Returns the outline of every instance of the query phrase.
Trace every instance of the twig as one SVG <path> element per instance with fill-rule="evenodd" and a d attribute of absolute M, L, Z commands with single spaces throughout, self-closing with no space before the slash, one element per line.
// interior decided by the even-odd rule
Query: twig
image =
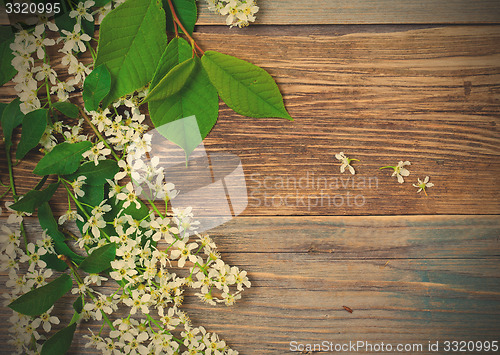
<path fill-rule="evenodd" d="M 184 33 L 186 36 L 191 42 L 199 51 L 202 55 L 204 55 L 204 51 L 200 48 L 194 39 L 190 36 L 188 32 L 184 27 L 178 17 L 176 13 L 173 5 L 171 0 L 167 0 L 174 20 L 174 23 L 177 23 L 179 27 Z"/>

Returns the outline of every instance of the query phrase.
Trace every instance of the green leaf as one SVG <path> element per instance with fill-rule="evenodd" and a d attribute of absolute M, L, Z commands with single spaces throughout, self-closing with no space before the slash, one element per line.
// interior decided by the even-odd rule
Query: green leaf
<path fill-rule="evenodd" d="M 37 184 L 34 189 L 36 190 L 40 190 L 43 186 L 47 180 L 48 179 L 48 175 L 45 175 Z"/>
<path fill-rule="evenodd" d="M 140 200 L 138 200 L 140 205 L 140 208 L 136 208 L 135 204 L 131 204 L 131 205 L 124 209 L 124 215 L 129 215 L 136 220 L 139 221 L 145 218 L 149 213 L 150 212 L 148 207 Z M 120 201 L 122 202 L 118 206 L 123 206 L 124 201 Z"/>
<path fill-rule="evenodd" d="M 73 339 L 77 324 L 75 321 L 74 323 L 62 329 L 56 333 L 43 344 L 41 351 L 41 355 L 45 355 L 64 354 L 68 351 L 71 345 Z"/>
<path fill-rule="evenodd" d="M 80 295 L 75 301 L 73 304 L 73 308 L 77 313 L 81 313 L 83 309 L 83 302 L 82 295 Z"/>
<path fill-rule="evenodd" d="M 66 274 L 62 274 L 60 277 L 43 286 L 33 290 L 21 296 L 8 305 L 8 307 L 19 313 L 30 316 L 37 316 L 47 311 L 59 299 L 72 288 L 73 283 L 70 277 Z"/>
<path fill-rule="evenodd" d="M 111 262 L 115 260 L 116 252 L 116 243 L 111 243 L 103 246 L 99 248 L 94 250 L 87 258 L 83 260 L 79 267 L 81 269 L 89 273 L 99 273 L 111 267 Z"/>
<path fill-rule="evenodd" d="M 12 144 L 12 134 L 15 128 L 19 126 L 23 122 L 24 115 L 21 111 L 19 106 L 20 101 L 18 97 L 6 106 L 2 113 L 1 122 L 5 143 L 6 151 L 10 151 Z"/>
<path fill-rule="evenodd" d="M 15 203 L 10 206 L 13 209 L 17 211 L 21 211 L 30 213 L 34 213 L 37 208 L 42 204 L 49 201 L 59 186 L 59 182 L 48 185 L 50 186 L 43 190 L 32 190 L 25 194 L 23 198 L 19 200 Z"/>
<path fill-rule="evenodd" d="M 271 76 L 263 69 L 250 63 L 231 56 L 208 50 L 202 58 L 202 63 L 207 72 L 210 79 L 224 102 L 239 114 L 251 117 L 278 117 L 293 120 L 284 107 L 283 99 L 277 85 Z"/>
<path fill-rule="evenodd" d="M 71 320 L 70 321 L 69 325 L 75 324 L 76 323 L 80 320 L 81 316 L 81 313 L 79 313 L 75 312 L 73 315 Z"/>
<path fill-rule="evenodd" d="M 82 154 L 91 148 L 92 143 L 88 141 L 82 141 L 84 142 L 72 143 L 64 142 L 54 147 L 52 151 L 51 151 L 39 161 L 33 172 L 38 175 L 47 175 L 51 174 L 66 175 L 70 174 L 76 171 L 82 158 Z"/>
<path fill-rule="evenodd" d="M 167 39 L 165 31 L 165 14 L 159 1 L 155 0 L 135 0 L 125 2 L 112 11 L 103 19 L 100 28 L 99 42 L 97 52 L 96 67 L 105 64 L 111 74 L 112 81 L 110 92 L 103 101 L 103 107 L 107 107 L 112 102 L 122 96 L 130 93 L 146 85 L 151 79 L 167 43 Z"/>
<path fill-rule="evenodd" d="M 217 121 L 219 105 L 218 95 L 216 90 L 210 81 L 198 58 L 196 58 L 196 66 L 191 77 L 184 87 L 177 93 L 163 100 L 153 101 L 148 104 L 151 119 L 156 128 L 176 120 L 194 115 L 198 124 L 198 128 L 202 139 L 206 137 Z"/>
<path fill-rule="evenodd" d="M 157 100 L 162 100 L 180 91 L 184 86 L 190 77 L 194 70 L 196 65 L 196 61 L 195 58 L 191 58 L 177 65 L 164 76 L 155 87 L 153 87 L 146 98 L 145 97 L 144 102 L 149 102 Z"/>
<path fill-rule="evenodd" d="M 8 105 L 7 103 L 0 103 L 0 118 L 2 117 L 3 113 L 3 112 Z"/>
<path fill-rule="evenodd" d="M 39 206 L 38 211 L 38 217 L 40 225 L 42 229 L 47 231 L 48 235 L 53 239 L 55 243 L 60 242 L 64 243 L 65 237 L 63 233 L 59 231 L 57 222 L 56 222 L 49 204 L 46 202 Z"/>
<path fill-rule="evenodd" d="M 72 118 L 78 118 L 79 112 L 79 110 L 77 106 L 69 102 L 57 102 L 53 104 L 54 108 L 66 116 Z"/>
<path fill-rule="evenodd" d="M 186 155 L 186 165 L 189 156 L 193 151 L 203 140 L 200 134 L 196 117 L 192 116 L 170 122 L 170 124 L 157 127 L 157 131 L 163 136 L 183 149 Z"/>
<path fill-rule="evenodd" d="M 38 207 L 38 217 L 41 228 L 47 232 L 54 242 L 54 247 L 57 254 L 61 254 L 65 255 L 75 262 L 80 263 L 84 258 L 71 250 L 65 242 L 65 237 L 63 233 L 58 229 L 58 225 L 54 217 L 51 209 L 49 204 L 45 202 Z"/>
<path fill-rule="evenodd" d="M 94 21 L 89 21 L 81 19 L 81 26 L 84 32 L 85 33 L 89 35 L 92 39 L 94 36 L 95 29 L 95 25 Z"/>
<path fill-rule="evenodd" d="M 111 75 L 105 65 L 100 65 L 93 70 L 87 77 L 84 82 L 82 95 L 85 105 L 85 109 L 88 111 L 96 111 L 98 108 L 100 103 L 108 94 L 111 88 Z"/>
<path fill-rule="evenodd" d="M 55 254 L 51 253 L 47 253 L 41 256 L 40 255 L 40 259 L 44 261 L 47 264 L 47 268 L 50 268 L 57 271 L 63 271 L 67 269 L 68 267 L 66 263 L 60 259 Z"/>
<path fill-rule="evenodd" d="M 150 90 L 159 83 L 160 80 L 173 68 L 180 63 L 192 57 L 192 48 L 190 44 L 184 39 L 179 37 L 175 37 L 170 41 L 163 54 L 156 69 L 155 73 L 149 87 L 150 87 Z"/>
<path fill-rule="evenodd" d="M 14 57 L 10 45 L 14 39 L 14 35 L 12 31 L 10 26 L 2 26 L 0 29 L 0 87 L 9 81 L 16 75 L 17 71 L 11 64 L 11 62 Z"/>
<path fill-rule="evenodd" d="M 22 132 L 21 139 L 18 145 L 16 152 L 16 159 L 19 160 L 23 159 L 26 154 L 32 149 L 37 146 L 44 133 L 47 126 L 47 121 L 48 109 L 37 109 L 39 110 L 32 111 L 25 115 L 23 119 L 22 126 Z"/>
<path fill-rule="evenodd" d="M 66 177 L 66 179 L 72 181 L 76 180 L 79 176 L 86 176 L 85 184 L 90 185 L 102 185 L 106 183 L 106 179 L 113 179 L 114 176 L 119 170 L 118 164 L 113 160 L 100 160 L 97 166 L 94 162 L 87 162 L 81 165 L 79 169 L 75 173 L 70 175 Z"/>
<path fill-rule="evenodd" d="M 194 27 L 197 20 L 197 8 L 195 0 L 172 0 L 173 6 L 176 13 L 180 21 L 189 34 L 193 34 Z M 166 22 L 167 30 L 171 32 L 175 31 L 173 23 L 173 19 L 171 11 L 167 0 L 163 0 L 163 6 L 165 10 L 167 20 Z M 183 31 L 178 27 L 179 33 L 183 33 Z"/>
<path fill-rule="evenodd" d="M 77 198 L 79 202 L 82 202 L 92 206 L 96 206 L 98 205 L 103 201 L 104 197 L 104 186 L 102 185 L 95 185 L 83 184 L 82 189 L 85 193 L 85 195 Z"/>
<path fill-rule="evenodd" d="M 94 8 L 95 7 L 102 7 L 109 3 L 112 0 L 95 0 Z"/>

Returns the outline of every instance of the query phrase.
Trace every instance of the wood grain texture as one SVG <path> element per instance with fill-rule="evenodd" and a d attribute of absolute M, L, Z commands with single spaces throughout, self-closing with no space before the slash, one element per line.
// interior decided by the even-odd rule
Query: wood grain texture
<path fill-rule="evenodd" d="M 204 142 L 208 153 L 223 151 L 235 153 L 242 159 L 250 201 L 244 215 L 364 215 L 419 214 L 500 214 L 500 135 L 498 131 L 500 120 L 500 26 L 462 26 L 399 31 L 395 28 L 385 27 L 386 33 L 374 25 L 373 32 L 355 32 L 358 28 L 344 28 L 338 31 L 331 26 L 321 32 L 321 27 L 313 27 L 309 33 L 307 25 L 298 30 L 284 28 L 265 35 L 260 31 L 238 32 L 222 29 L 195 33 L 203 48 L 221 50 L 261 66 L 270 72 L 282 90 L 287 108 L 295 120 L 291 122 L 280 119 L 254 119 L 239 116 L 222 104 L 218 123 Z M 31 172 L 40 156 L 33 153 L 16 168 L 21 193 L 27 192 L 39 180 Z M 411 160 L 410 175 L 405 184 L 398 184 L 389 170 L 378 170 L 380 166 L 395 165 L 400 160 Z M 354 177 L 347 173 L 339 174 L 339 163 L 333 155 L 341 151 L 362 161 L 353 163 L 357 173 Z M 428 175 L 435 186 L 429 190 L 429 196 L 418 194 L 411 184 Z M 0 99 L 6 103 L 14 96 L 11 84 L 0 89 Z M 66 208 L 62 191 L 55 200 L 64 204 L 57 207 L 61 213 Z M 5 157 L 0 153 L 0 165 L 5 166 Z M 6 171 L 2 169 L 0 176 L 6 182 Z"/>
<path fill-rule="evenodd" d="M 443 0 L 425 0 L 421 1 L 399 0 L 316 0 L 312 1 L 304 0 L 274 0 L 270 1 L 259 0 L 255 1 L 260 8 L 255 24 L 287 25 L 324 24 L 415 24 L 500 23 L 500 6 L 497 1 L 489 0 L 476 1 L 456 0 L 447 1 Z M 208 10 L 205 1 L 199 1 L 199 15 L 198 24 L 225 24 L 225 18 L 215 15 Z"/>
<path fill-rule="evenodd" d="M 288 352 L 290 340 L 303 343 L 365 341 L 376 343 L 414 343 L 427 345 L 429 341 L 462 340 L 498 340 L 500 308 L 500 220 L 498 216 L 410 216 L 402 217 L 241 217 L 213 230 L 212 234 L 226 262 L 247 270 L 253 287 L 243 293 L 243 299 L 233 307 L 210 307 L 201 304 L 192 292 L 188 292 L 184 307 L 195 325 L 203 325 L 210 331 L 216 332 L 243 355 L 254 354 L 283 354 Z M 71 354 L 96 353 L 84 348 L 85 340 L 77 335 Z M 8 309 L 1 308 L 0 339 L 6 339 Z M 69 316 L 72 298 L 66 298 L 57 306 Z M 77 334 L 86 334 L 88 327 L 98 332 L 98 323 L 81 324 Z M 26 228 L 33 233 L 39 229 L 32 219 Z M 348 313 L 343 306 L 351 308 L 354 313 Z"/>
<path fill-rule="evenodd" d="M 500 6 L 497 0 L 479 0 L 475 1 L 459 0 L 424 0 L 420 1 L 400 0 L 316 0 L 312 1 L 304 0 L 259 0 L 255 2 L 260 7 L 255 24 L 274 25 L 342 24 L 485 24 L 500 23 Z M 209 11 L 207 3 L 203 0 L 198 0 L 198 25 L 225 25 L 225 17 L 221 16 Z M 3 8 L 0 12 L 0 24 L 7 24 L 9 20 Z"/>
<path fill-rule="evenodd" d="M 222 42 L 225 52 L 242 57 L 267 69 L 276 79 L 284 94 L 287 107 L 295 121 L 240 118 L 223 108 L 218 124 L 209 136 L 206 146 L 223 148 L 239 154 L 248 177 L 247 184 L 251 196 L 246 214 L 353 214 L 376 213 L 380 214 L 485 213 L 498 213 L 500 209 L 499 161 L 498 156 L 500 144 L 498 130 L 500 102 L 500 30 L 496 27 L 448 27 L 402 32 L 350 35 L 331 37 L 326 35 L 266 37 L 199 35 L 200 40 L 207 48 L 214 39 Z M 430 190 L 430 198 L 417 194 L 410 184 L 399 185 L 388 171 L 379 171 L 378 167 L 395 164 L 400 160 L 412 161 L 410 183 L 429 175 L 437 186 Z M 353 177 L 339 174 L 339 164 L 333 155 L 340 151 L 362 162 L 353 164 L 358 171 L 353 188 Z M 359 207 L 347 201 L 347 192 L 360 196 Z M 332 199 L 321 202 L 315 199 L 322 191 Z M 312 197 L 311 209 L 301 201 L 300 197 Z M 291 176 L 290 187 L 280 187 L 281 180 L 288 182 Z M 369 187 L 369 177 L 378 180 L 378 186 L 374 183 Z M 308 173 L 317 185 L 307 184 Z M 301 180 L 303 184 L 295 188 L 292 182 Z M 328 186 L 325 190 L 323 181 L 318 178 L 327 178 Z M 333 201 L 338 194 L 344 198 Z"/>

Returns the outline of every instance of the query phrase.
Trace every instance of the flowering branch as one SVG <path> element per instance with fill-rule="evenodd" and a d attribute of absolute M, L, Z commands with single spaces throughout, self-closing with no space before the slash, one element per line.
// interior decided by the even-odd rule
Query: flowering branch
<path fill-rule="evenodd" d="M 49 31 L 59 32 L 57 24 L 44 20 L 33 29 L 16 33 L 10 47 L 15 55 L 11 65 L 19 72 L 14 79 L 21 103 L 13 102 L 24 115 L 35 111 L 39 112 L 37 131 L 40 135 L 25 151 L 33 149 L 39 144 L 44 155 L 33 172 L 43 177 L 36 188 L 22 197 L 16 195 L 11 156 L 7 160 L 10 181 L 1 197 L 12 191 L 17 212 L 9 216 L 8 223 L 15 221 L 20 230 L 12 231 L 7 227 L 1 227 L 10 237 L 0 239 L 0 251 L 8 262 L 12 302 L 8 305 L 14 310 L 12 333 L 19 340 L 15 344 L 19 353 L 47 351 L 40 344 L 49 337 L 50 343 L 69 344 L 78 322 L 94 319 L 103 323 L 99 333 L 85 336 L 96 349 L 120 351 L 124 353 L 177 353 L 209 350 L 213 353 L 237 355 L 218 336 L 192 324 L 188 317 L 180 308 L 184 299 L 184 289 L 188 286 L 197 290 L 196 296 L 203 302 L 213 305 L 218 302 L 232 305 L 251 284 L 245 272 L 224 262 L 210 236 L 196 233 L 199 224 L 190 208 L 160 211 L 156 201 L 167 204 L 177 193 L 173 184 L 165 182 L 165 175 L 157 157 L 151 157 L 151 137 L 144 133 L 149 129 L 137 104 L 145 96 L 145 88 L 121 98 L 115 97 L 106 105 L 96 92 L 109 92 L 111 84 L 95 70 L 90 72 L 95 63 L 85 64 L 79 61 L 79 53 L 89 51 L 93 59 L 97 60 L 87 32 L 97 13 L 104 14 L 112 9 L 127 9 L 128 4 L 113 0 L 103 9 L 93 12 L 94 0 L 88 0 L 71 7 L 68 21 L 74 21 L 73 28 L 63 29 L 57 41 L 50 39 Z M 51 337 L 52 324 L 59 324 L 59 319 L 51 314 L 53 304 L 69 290 L 79 297 L 74 304 L 75 312 L 68 326 Z M 186 55 L 205 55 L 203 51 L 194 40 L 175 12 L 173 0 L 167 0 L 172 14 L 175 34 Z M 34 243 L 28 243 L 22 220 L 24 216 L 36 211 L 43 231 Z M 62 63 L 71 78 L 62 82 L 51 64 L 47 48 L 61 42 Z M 48 202 L 62 183 L 67 194 L 68 210 L 56 220 Z M 92 85 L 92 79 L 108 88 L 95 87 L 83 98 L 88 111 L 69 102 L 69 96 L 84 84 L 83 93 Z M 109 279 L 120 287 L 109 295 L 101 294 L 96 288 Z M 81 235 L 75 235 L 65 227 L 68 222 L 77 220 Z M 79 248 L 86 251 L 86 257 L 77 254 L 66 244 L 71 238 Z M 128 308 L 128 317 L 120 319 L 113 315 L 119 307 Z M 171 264 L 186 269 L 186 278 L 171 271 Z M 48 176 L 57 176 L 57 182 L 41 190 Z M 52 280 L 55 270 L 61 270 L 70 267 L 71 275 L 64 273 Z M 82 131 L 85 121 L 94 133 L 90 137 Z M 27 263 L 27 274 L 18 275 L 22 263 Z M 216 89 L 210 86 L 214 100 L 219 105 Z M 178 37 L 182 30 L 192 45 Z M 21 231 L 24 237 L 25 251 L 20 248 Z M 28 307 L 22 304 L 25 299 L 36 300 Z M 98 203 L 94 200 L 104 192 L 108 193 Z M 66 116 L 79 121 L 64 122 Z M 131 182 L 122 183 L 127 176 Z M 104 22 L 100 33 L 105 32 Z"/>

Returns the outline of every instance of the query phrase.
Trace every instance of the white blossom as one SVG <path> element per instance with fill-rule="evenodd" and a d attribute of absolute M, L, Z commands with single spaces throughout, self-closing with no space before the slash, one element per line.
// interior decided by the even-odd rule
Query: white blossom
<path fill-rule="evenodd" d="M 107 314 L 112 314 L 113 310 L 111 306 L 111 302 L 107 297 L 103 295 L 99 295 L 98 297 L 93 300 L 93 302 L 89 302 L 85 304 L 84 309 L 90 312 L 91 316 L 95 319 L 101 321 L 103 316 L 102 313 L 103 312 Z"/>
<path fill-rule="evenodd" d="M 100 229 L 103 229 L 106 225 L 106 221 L 101 217 L 103 216 L 95 215 L 91 215 L 85 223 L 82 228 L 82 229 L 85 234 L 88 230 L 90 230 L 93 236 L 97 238 L 101 237 L 100 236 Z"/>
<path fill-rule="evenodd" d="M 52 46 L 56 43 L 55 42 L 54 40 L 49 38 L 45 38 L 45 26 L 43 25 L 37 25 L 33 33 L 34 36 L 33 43 L 35 47 L 33 51 L 36 51 L 37 57 L 37 58 L 41 60 L 45 57 L 45 47 L 48 46 Z"/>
<path fill-rule="evenodd" d="M 20 244 L 20 240 L 21 232 L 17 230 L 15 231 L 4 225 L 1 229 L 0 239 L 1 245 L 1 251 L 6 254 L 14 258 L 16 255 L 16 249 L 18 249 Z"/>
<path fill-rule="evenodd" d="M 124 299 L 124 303 L 128 306 L 131 307 L 130 312 L 130 314 L 134 314 L 139 310 L 144 314 L 149 314 L 149 309 L 148 307 L 151 296 L 150 294 L 144 294 L 138 293 L 140 292 L 136 290 L 132 290 L 131 298 L 128 298 Z"/>
<path fill-rule="evenodd" d="M 61 225 L 65 223 L 67 221 L 74 221 L 78 220 L 82 222 L 84 222 L 84 221 L 83 217 L 78 214 L 77 211 L 69 210 L 67 210 L 64 214 L 60 216 L 58 220 L 58 224 Z M 82 193 L 83 195 L 83 190 Z"/>
<path fill-rule="evenodd" d="M 130 268 L 125 261 L 121 260 L 116 260 L 112 262 L 111 261 L 111 265 L 114 271 L 110 272 L 110 275 L 114 280 L 119 281 L 124 280 L 128 281 L 132 281 L 132 277 L 138 273 L 135 269 Z"/>
<path fill-rule="evenodd" d="M 177 249 L 172 250 L 170 257 L 173 259 L 179 259 L 178 262 L 179 267 L 183 267 L 187 259 L 193 263 L 197 262 L 197 257 L 190 252 L 197 247 L 198 247 L 198 244 L 194 243 L 185 244 L 183 241 L 178 241 L 176 244 Z"/>
<path fill-rule="evenodd" d="M 116 196 L 118 200 L 122 200 L 125 201 L 123 205 L 123 208 L 127 208 L 132 203 L 134 203 L 136 208 L 139 209 L 141 205 L 140 205 L 137 194 L 131 182 L 130 182 L 121 190 L 125 192 L 121 192 Z"/>
<path fill-rule="evenodd" d="M 36 328 L 41 324 L 45 332 L 49 333 L 51 330 L 52 324 L 59 325 L 60 321 L 57 316 L 53 316 L 49 313 L 51 313 L 53 308 L 52 306 L 48 311 L 42 314 L 35 319 L 32 324 L 33 327 Z"/>
<path fill-rule="evenodd" d="M 71 11 L 70 11 L 69 15 L 72 19 L 76 17 L 77 21 L 78 24 L 82 23 L 80 22 L 83 17 L 86 21 L 93 22 L 93 14 L 88 12 L 87 11 L 96 3 L 92 0 L 88 0 L 84 2 L 79 2 L 76 9 Z"/>
<path fill-rule="evenodd" d="M 62 38 L 65 42 L 62 50 L 67 52 L 72 50 L 78 52 L 86 52 L 86 47 L 84 42 L 87 42 L 91 40 L 90 36 L 84 33 L 81 33 L 81 25 L 78 23 L 74 25 L 73 33 L 63 29 L 62 28 L 61 32 L 67 36 Z"/>
<path fill-rule="evenodd" d="M 398 181 L 399 183 L 403 183 L 404 182 L 404 178 L 402 177 L 406 177 L 410 175 L 410 174 L 409 170 L 404 167 L 412 164 L 408 161 L 399 161 L 397 165 L 398 166 L 387 166 L 379 168 L 382 169 L 392 168 L 394 171 L 392 175 L 393 176 L 397 176 Z"/>
<path fill-rule="evenodd" d="M 255 15 L 259 10 L 259 8 L 253 0 L 207 0 L 209 10 L 220 14 L 226 16 L 226 24 L 231 27 L 237 26 L 241 28 L 249 25 L 249 23 L 255 21 Z"/>
<path fill-rule="evenodd" d="M 403 183 L 404 181 L 403 177 L 406 177 L 410 175 L 410 172 L 404 167 L 412 164 L 408 161 L 402 162 L 404 161 L 400 161 L 394 170 L 394 172 L 392 175 L 392 176 L 396 175 L 399 183 Z"/>
<path fill-rule="evenodd" d="M 424 180 L 422 182 L 419 177 L 418 179 L 417 177 L 418 182 L 417 184 L 413 184 L 414 187 L 418 188 L 417 193 L 424 191 L 425 195 L 427 195 L 426 188 L 433 187 L 434 185 L 434 184 L 429 182 L 429 176 L 426 176 Z"/>
<path fill-rule="evenodd" d="M 75 91 L 74 84 L 75 84 L 73 79 L 63 82 L 59 82 L 54 86 L 51 87 L 50 92 L 52 94 L 56 93 L 57 97 L 59 101 L 67 101 L 69 98 L 69 93 L 73 92 Z"/>
<path fill-rule="evenodd" d="M 26 274 L 26 283 L 31 287 L 35 286 L 36 287 L 44 286 L 47 282 L 47 278 L 48 280 L 53 274 L 52 270 L 50 269 L 45 269 L 35 270 L 35 269 Z"/>
<path fill-rule="evenodd" d="M 351 161 L 360 161 L 357 159 L 351 159 L 345 156 L 346 155 L 342 152 L 335 154 L 336 159 L 337 159 L 342 162 L 340 169 L 340 173 L 344 173 L 345 169 L 348 168 L 351 174 L 354 175 L 355 173 L 355 169 L 350 165 Z"/>
<path fill-rule="evenodd" d="M 82 175 L 75 180 L 75 181 L 71 183 L 71 185 L 76 196 L 77 195 L 78 197 L 82 197 L 86 194 L 85 193 L 82 189 L 85 183 L 85 181 L 87 178 L 86 176 Z"/>
<path fill-rule="evenodd" d="M 39 257 L 44 255 L 48 252 L 42 247 L 36 248 L 34 243 L 28 243 L 27 248 L 28 254 L 25 255 L 20 258 L 20 261 L 23 262 L 29 261 L 29 266 L 28 271 L 33 271 L 35 267 L 36 266 L 40 268 L 44 268 L 48 265 Z"/>
<path fill-rule="evenodd" d="M 111 150 L 109 148 L 105 147 L 104 142 L 101 141 L 96 144 L 89 150 L 83 153 L 83 157 L 88 159 L 89 161 L 93 161 L 96 166 L 98 165 L 99 160 L 105 160 L 107 156 L 111 154 Z"/>

